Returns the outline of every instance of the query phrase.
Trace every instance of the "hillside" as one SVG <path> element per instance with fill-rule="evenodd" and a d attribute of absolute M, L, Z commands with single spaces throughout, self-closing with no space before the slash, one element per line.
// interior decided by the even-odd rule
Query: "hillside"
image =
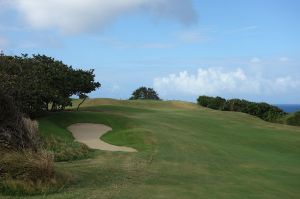
<path fill-rule="evenodd" d="M 53 135 L 68 142 L 74 139 L 67 129 L 69 125 L 76 123 L 98 123 L 110 126 L 114 130 L 104 135 L 103 140 L 114 145 L 127 146 L 137 149 L 137 153 L 94 151 L 88 159 L 69 162 L 56 163 L 57 169 L 70 171 L 74 176 L 74 183 L 63 189 L 58 193 L 45 196 L 45 198 L 113 198 L 117 199 L 136 198 L 176 198 L 180 199 L 191 198 L 226 198 L 230 199 L 251 198 L 295 198 L 299 198 L 300 176 L 300 128 L 285 125 L 269 123 L 257 118 L 241 113 L 216 111 L 200 107 L 196 104 L 176 101 L 122 101 L 110 99 L 93 99 L 85 101 L 79 112 L 71 111 L 51 114 L 39 119 L 40 130 L 46 140 Z M 11 198 L 5 195 L 0 198 Z M 35 196 L 31 198 L 39 198 L 42 196 Z"/>

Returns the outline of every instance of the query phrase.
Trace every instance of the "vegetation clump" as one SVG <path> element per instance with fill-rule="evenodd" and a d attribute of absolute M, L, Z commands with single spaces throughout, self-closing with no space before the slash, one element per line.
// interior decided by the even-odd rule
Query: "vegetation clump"
<path fill-rule="evenodd" d="M 223 98 L 219 97 L 200 96 L 197 100 L 199 105 L 213 109 L 217 110 L 228 111 L 241 112 L 249 114 L 260 118 L 266 121 L 269 121 L 274 122 L 281 118 L 287 114 L 284 111 L 277 107 L 266 103 L 257 103 L 239 99 L 233 99 L 227 100 Z"/>
<path fill-rule="evenodd" d="M 0 191 L 6 194 L 30 194 L 45 193 L 62 186 L 67 182 L 69 177 L 65 178 L 64 175 L 58 174 L 55 172 L 53 154 L 50 153 L 42 149 L 41 141 L 38 135 L 38 126 L 37 122 L 23 116 L 14 104 L 12 98 L 1 93 L 0 96 L 0 170 Z"/>
<path fill-rule="evenodd" d="M 141 87 L 137 89 L 132 93 L 132 96 L 128 99 L 131 100 L 160 100 L 159 96 L 156 91 L 153 88 Z"/>
<path fill-rule="evenodd" d="M 45 148 L 45 149 L 52 152 L 54 157 L 54 161 L 58 162 L 65 161 L 79 160 L 82 159 L 89 157 L 91 151 L 93 150 L 89 148 L 89 147 L 82 143 L 72 141 L 68 141 L 57 138 L 57 137 L 52 136 L 45 139 L 44 140 L 43 144 Z"/>
<path fill-rule="evenodd" d="M 36 151 L 39 147 L 40 143 L 39 138 L 37 133 L 38 129 L 37 121 L 32 121 L 29 119 L 24 117 L 18 110 L 15 106 L 12 98 L 0 93 L 0 146 L 7 149 L 20 150 L 28 149 Z"/>
<path fill-rule="evenodd" d="M 286 119 L 286 124 L 290 125 L 299 126 L 300 126 L 300 111 L 298 112 L 297 112 L 293 114 Z"/>

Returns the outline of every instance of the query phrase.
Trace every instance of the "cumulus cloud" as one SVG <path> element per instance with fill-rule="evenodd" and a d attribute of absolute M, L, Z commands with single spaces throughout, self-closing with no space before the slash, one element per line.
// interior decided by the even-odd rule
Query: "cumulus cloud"
<path fill-rule="evenodd" d="M 197 16 L 192 4 L 192 0 L 113 0 L 109 1 L 105 0 L 11 0 L 15 3 L 11 4 L 11 5 L 18 10 L 23 15 L 25 20 L 34 28 L 58 28 L 64 32 L 71 33 L 84 32 L 103 27 L 108 23 L 130 12 L 142 10 L 160 18 L 176 20 L 184 24 L 188 24 L 196 22 Z"/>
<path fill-rule="evenodd" d="M 234 70 L 227 71 L 222 68 L 211 68 L 205 69 L 199 68 L 196 74 L 191 74 L 186 71 L 181 72 L 178 74 L 171 74 L 165 77 L 155 78 L 154 81 L 154 88 L 164 96 L 173 95 L 189 95 L 193 96 L 200 95 L 239 95 L 276 95 L 290 91 L 296 92 L 300 85 L 300 79 L 294 79 L 290 76 L 282 77 L 270 78 L 248 74 L 242 69 L 238 68 Z"/>

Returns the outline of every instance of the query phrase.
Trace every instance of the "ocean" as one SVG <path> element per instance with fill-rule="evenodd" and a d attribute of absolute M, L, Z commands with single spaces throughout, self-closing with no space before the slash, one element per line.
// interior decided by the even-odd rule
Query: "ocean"
<path fill-rule="evenodd" d="M 300 111 L 300 104 L 276 104 L 278 105 L 274 105 L 280 108 L 284 111 L 288 113 L 292 113 L 295 112 Z"/>

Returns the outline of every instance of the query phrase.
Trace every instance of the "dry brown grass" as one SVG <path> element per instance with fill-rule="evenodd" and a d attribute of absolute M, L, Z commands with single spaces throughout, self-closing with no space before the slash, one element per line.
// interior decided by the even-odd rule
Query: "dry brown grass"
<path fill-rule="evenodd" d="M 35 146 L 35 148 L 40 148 L 41 144 L 41 142 L 38 131 L 38 122 L 34 120 L 32 120 L 28 118 L 23 117 L 22 120 L 24 127 L 27 132 L 27 135 L 29 139 L 32 143 L 33 146 Z"/>

